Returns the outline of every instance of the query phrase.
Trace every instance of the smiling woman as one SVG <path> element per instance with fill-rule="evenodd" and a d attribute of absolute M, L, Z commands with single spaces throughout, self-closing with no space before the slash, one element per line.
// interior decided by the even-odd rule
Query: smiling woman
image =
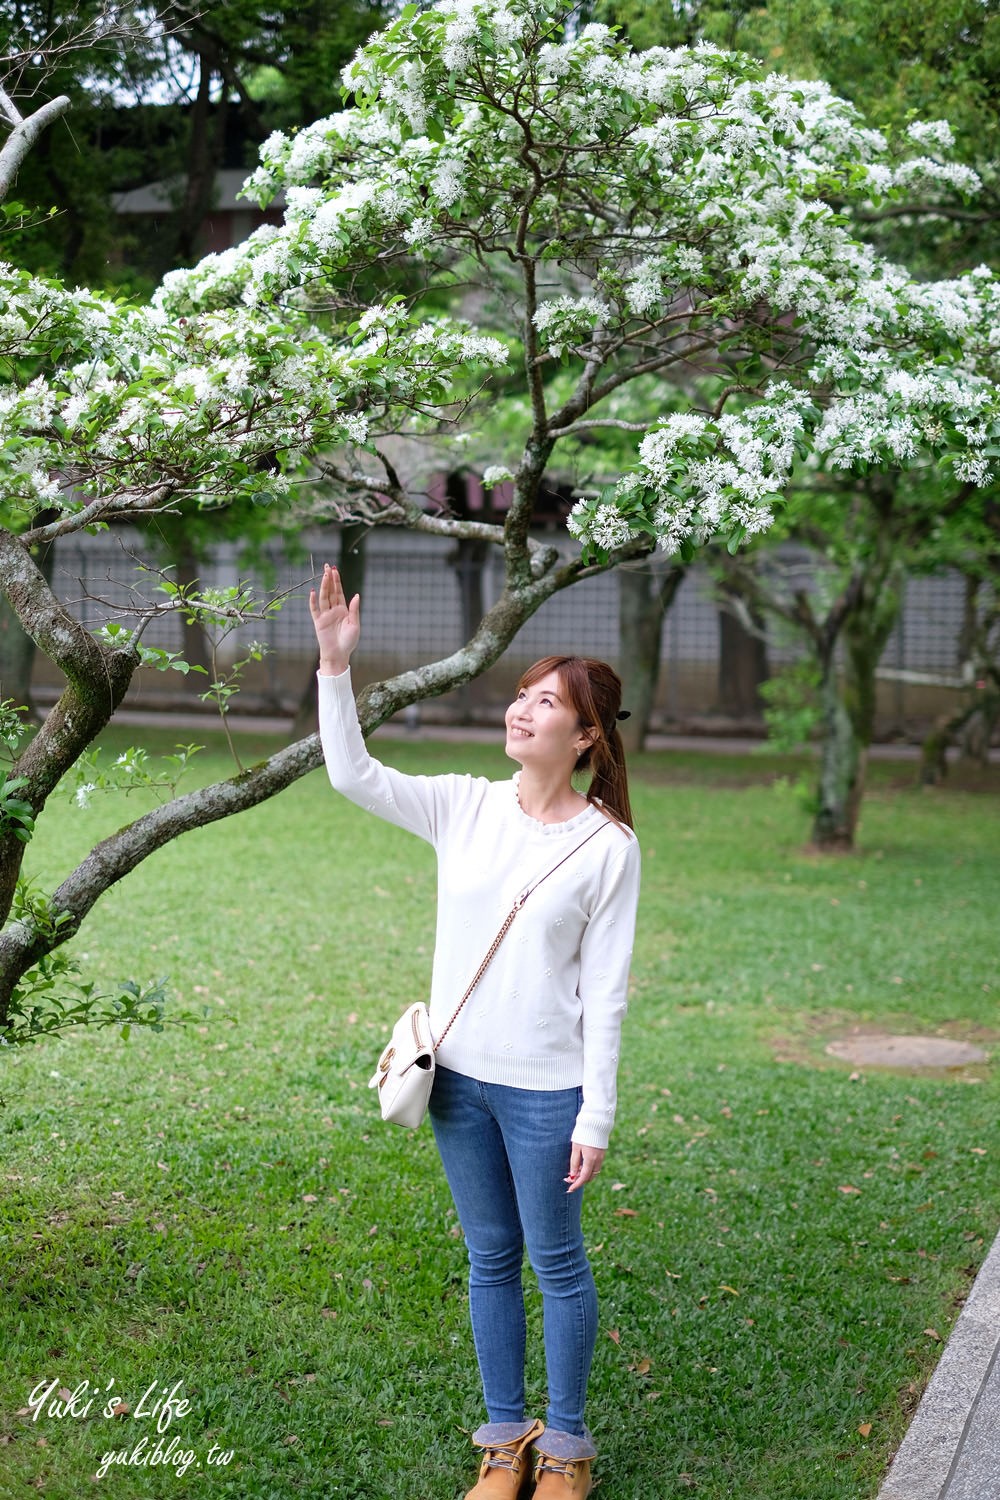
<path fill-rule="evenodd" d="M 629 715 L 621 710 L 621 681 L 606 662 L 573 656 L 549 656 L 532 665 L 521 677 L 513 705 L 507 710 L 507 755 L 525 765 L 539 766 L 539 757 L 524 743 L 539 735 L 554 748 L 553 770 L 558 760 L 549 724 L 562 722 L 574 754 L 572 772 L 589 771 L 590 781 L 585 800 L 598 805 L 612 818 L 630 827 L 633 821 L 629 799 L 624 750 L 616 724 Z M 522 808 L 528 791 L 522 776 L 518 790 Z M 580 743 L 580 726 L 589 726 Z M 563 722 L 558 719 L 558 710 L 563 710 Z M 532 706 L 537 704 L 539 711 L 537 717 Z"/>
<path fill-rule="evenodd" d="M 438 913 L 429 1022 L 439 1044 L 429 1116 L 463 1230 L 470 1261 L 470 1312 L 488 1419 L 473 1436 L 482 1453 L 479 1478 L 466 1500 L 518 1500 L 531 1484 L 533 1446 L 537 1500 L 569 1500 L 589 1494 L 595 1450 L 583 1416 L 597 1326 L 596 1289 L 581 1234 L 581 1188 L 601 1171 L 615 1114 L 617 1069 L 639 885 L 639 847 L 632 831 L 624 757 L 617 728 L 621 683 L 607 663 L 572 657 L 548 657 L 527 671 L 506 714 L 506 751 L 522 768 L 509 782 L 461 776 L 407 777 L 370 757 L 360 732 L 348 667 L 360 637 L 360 599 L 346 600 L 337 570 L 328 566 L 309 602 L 320 651 L 320 730 L 331 784 L 360 806 L 432 843 L 438 856 Z M 526 1320 L 521 1278 L 525 1246 L 542 1292 L 549 1402 L 544 1423 L 525 1411 Z M 538 892 L 517 916 L 511 938 L 496 949 L 470 1003 L 454 1015 L 455 1004 L 497 928 L 528 884 Z M 572 786 L 576 772 L 592 772 L 586 795 Z"/>

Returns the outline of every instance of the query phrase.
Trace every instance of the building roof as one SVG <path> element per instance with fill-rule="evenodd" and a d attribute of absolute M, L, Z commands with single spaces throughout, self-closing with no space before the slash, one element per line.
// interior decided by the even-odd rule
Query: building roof
<path fill-rule="evenodd" d="M 150 183 L 114 196 L 113 202 L 116 213 L 124 215 L 172 212 L 176 207 L 183 188 L 183 179 L 178 177 Z M 217 212 L 260 212 L 252 201 L 236 197 L 250 173 L 241 168 L 225 168 L 216 172 L 212 211 Z M 269 206 L 269 210 L 284 207 L 284 196 L 280 192 Z"/>

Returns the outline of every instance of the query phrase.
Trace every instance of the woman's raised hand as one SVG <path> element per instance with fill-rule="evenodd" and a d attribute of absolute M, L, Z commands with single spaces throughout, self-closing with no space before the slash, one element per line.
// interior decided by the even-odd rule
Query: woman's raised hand
<path fill-rule="evenodd" d="M 309 604 L 320 652 L 320 672 L 325 675 L 338 675 L 346 670 L 360 635 L 360 595 L 355 595 L 351 601 L 347 602 L 339 574 L 335 567 L 325 564 L 318 591 L 310 590 Z"/>

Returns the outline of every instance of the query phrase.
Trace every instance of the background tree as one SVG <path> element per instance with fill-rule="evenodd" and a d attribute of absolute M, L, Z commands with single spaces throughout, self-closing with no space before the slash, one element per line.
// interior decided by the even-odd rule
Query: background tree
<path fill-rule="evenodd" d="M 720 603 L 718 614 L 719 634 L 717 712 L 738 720 L 760 720 L 763 708 L 763 689 L 770 677 L 764 618 L 754 609 L 753 603 L 741 600 L 739 593 L 739 571 L 728 554 L 719 552 L 713 566 Z M 739 599 L 741 608 L 731 607 Z"/>
<path fill-rule="evenodd" d="M 653 553 L 634 563 L 623 564 L 619 571 L 619 613 L 620 671 L 623 687 L 623 702 L 628 703 L 630 718 L 619 727 L 623 742 L 628 752 L 644 749 L 662 664 L 663 622 L 687 573 L 686 565 L 663 559 L 662 554 Z"/>
<path fill-rule="evenodd" d="M 956 707 L 940 716 L 924 740 L 921 771 L 923 785 L 944 781 L 947 771 L 947 751 L 957 742 L 965 758 L 983 765 L 987 762 L 1000 716 L 1000 502 L 995 492 L 983 501 L 984 540 L 953 563 L 964 575 L 964 605 L 962 626 L 957 644 L 955 665 L 961 677 L 962 695 Z"/>
<path fill-rule="evenodd" d="M 30 0 L 6 10 L 0 20 L 0 55 L 7 60 L 0 80 L 13 100 L 31 98 L 30 112 L 61 95 L 70 100 L 71 112 L 59 127 L 40 134 L 35 152 L 21 164 L 16 194 L 36 214 L 28 229 L 7 246 L 7 255 L 33 270 L 60 275 L 75 284 L 135 283 L 151 290 L 148 277 L 197 258 L 201 223 L 213 204 L 216 172 L 223 166 L 251 169 L 260 143 L 276 128 L 297 128 L 340 104 L 340 71 L 361 44 L 392 12 L 388 0 L 310 0 L 292 7 L 233 0 L 219 7 L 167 3 L 154 7 L 105 0 L 59 5 Z M 175 184 L 173 207 L 158 220 L 156 236 L 123 264 L 118 253 L 123 228 L 113 208 L 117 194 L 161 179 Z"/>
<path fill-rule="evenodd" d="M 284 225 L 260 230 L 241 248 L 168 276 L 152 307 L 107 301 L 7 267 L 2 272 L 0 459 L 5 468 L 0 587 L 26 630 L 66 676 L 67 688 L 32 740 L 12 744 L 14 796 L 0 825 L 0 1022 L 20 1036 L 42 1026 L 33 995 L 50 993 L 53 960 L 103 892 L 169 839 L 270 797 L 321 761 L 314 736 L 228 781 L 174 797 L 110 835 L 44 898 L 21 880 L 26 840 L 53 790 L 109 721 L 140 664 L 171 665 L 142 644 L 143 621 L 162 608 L 227 620 L 245 612 L 241 591 L 199 597 L 173 586 L 130 630 L 113 618 L 95 635 L 77 623 L 43 578 L 30 549 L 78 529 L 169 509 L 191 499 L 285 504 L 321 475 L 337 480 L 359 519 L 488 543 L 503 556 L 505 587 L 470 638 L 447 656 L 367 687 L 358 704 L 366 730 L 407 704 L 467 682 L 498 660 L 523 623 L 556 592 L 655 546 L 686 561 L 712 535 L 736 548 L 768 527 L 804 457 L 841 467 L 937 461 L 943 472 L 984 480 L 1000 428 L 997 389 L 970 359 L 977 340 L 986 341 L 998 294 L 990 277 L 923 287 L 855 241 L 823 195 L 868 201 L 874 177 L 885 191 L 899 178 L 949 198 L 957 176 L 945 159 L 914 159 L 911 141 L 890 147 L 824 88 L 803 89 L 720 51 L 634 55 L 600 27 L 567 36 L 559 5 L 506 4 L 405 12 L 346 72 L 356 106 L 289 137 L 271 136 L 250 190 L 264 203 L 281 187 L 288 202 Z M 503 526 L 426 512 L 386 443 L 404 431 L 449 444 L 491 400 L 490 372 L 515 361 L 524 372 L 526 413 L 483 481 L 512 485 Z M 587 486 L 569 521 L 583 552 L 568 559 L 529 533 L 536 500 L 563 445 L 603 432 L 631 432 L 639 447 L 613 486 Z M 713 392 L 704 412 L 665 414 L 657 398 L 638 423 L 616 406 L 624 388 L 698 368 Z M 505 300 L 501 338 L 441 314 L 441 302 L 458 296 Z"/>
<path fill-rule="evenodd" d="M 792 496 L 777 533 L 809 550 L 792 559 L 771 548 L 754 548 L 729 563 L 728 580 L 735 597 L 758 613 L 789 626 L 804 648 L 808 671 L 797 665 L 787 682 L 774 685 L 772 716 L 788 749 L 817 729 L 820 748 L 817 782 L 812 798 L 814 845 L 821 850 L 853 848 L 864 789 L 868 752 L 874 733 L 878 667 L 888 640 L 899 619 L 904 577 L 956 565 L 975 566 L 988 544 L 987 501 L 984 491 L 962 484 L 947 492 L 933 471 L 919 475 L 877 471 L 805 489 Z M 803 712 L 803 702 L 813 704 L 813 713 Z M 793 691 L 797 682 L 806 692 Z"/>

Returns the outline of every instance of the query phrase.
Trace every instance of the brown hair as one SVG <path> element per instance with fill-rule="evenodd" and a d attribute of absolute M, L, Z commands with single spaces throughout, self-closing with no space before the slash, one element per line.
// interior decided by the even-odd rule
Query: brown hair
<path fill-rule="evenodd" d="M 585 796 L 589 801 L 600 804 L 613 821 L 632 827 L 632 814 L 629 797 L 624 747 L 617 727 L 617 717 L 621 708 L 622 685 L 619 677 L 607 663 L 593 658 L 554 655 L 540 659 L 522 674 L 516 691 L 530 686 L 550 673 L 558 674 L 570 705 L 578 715 L 581 728 L 596 732 L 593 741 L 580 756 L 574 769 L 591 772 L 591 780 Z"/>

